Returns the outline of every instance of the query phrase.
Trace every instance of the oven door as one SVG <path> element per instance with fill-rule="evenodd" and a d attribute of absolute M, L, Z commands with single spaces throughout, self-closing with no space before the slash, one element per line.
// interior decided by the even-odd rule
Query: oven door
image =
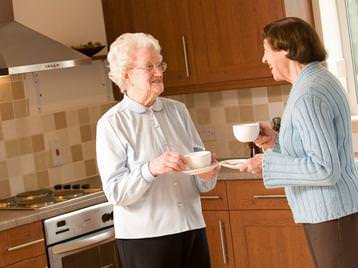
<path fill-rule="evenodd" d="M 113 267 L 120 268 L 120 265 L 118 253 L 114 236 L 114 228 L 111 227 L 106 229 L 82 236 L 78 238 L 48 247 L 48 253 L 50 265 L 51 268 L 76 268 L 80 267 L 93 268 L 108 268 Z"/>

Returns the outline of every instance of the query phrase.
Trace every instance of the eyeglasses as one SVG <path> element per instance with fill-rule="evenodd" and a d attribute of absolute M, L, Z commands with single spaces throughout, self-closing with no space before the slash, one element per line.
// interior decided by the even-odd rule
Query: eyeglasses
<path fill-rule="evenodd" d="M 167 63 L 165 62 L 161 62 L 157 64 L 148 63 L 146 66 L 142 67 L 134 67 L 130 69 L 137 69 L 144 70 L 148 72 L 153 72 L 155 68 L 156 68 L 162 72 L 165 72 L 167 69 Z"/>

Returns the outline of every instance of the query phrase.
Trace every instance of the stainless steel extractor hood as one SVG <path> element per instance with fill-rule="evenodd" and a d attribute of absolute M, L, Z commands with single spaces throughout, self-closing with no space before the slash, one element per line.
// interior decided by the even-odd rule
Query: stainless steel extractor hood
<path fill-rule="evenodd" d="M 72 49 L 13 20 L 12 0 L 0 0 L 0 75 L 5 75 L 39 71 L 54 69 L 65 68 L 91 63 L 92 59 Z"/>

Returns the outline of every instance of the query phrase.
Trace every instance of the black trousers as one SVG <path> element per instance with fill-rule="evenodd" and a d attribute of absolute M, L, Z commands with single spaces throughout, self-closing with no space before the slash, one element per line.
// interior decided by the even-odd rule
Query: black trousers
<path fill-rule="evenodd" d="M 117 244 L 122 268 L 204 268 L 210 268 L 210 258 L 207 239 L 205 229 L 198 229 L 181 233 L 152 238 L 136 239 L 117 239 Z"/>
<path fill-rule="evenodd" d="M 349 215 L 336 220 L 314 224 L 304 224 L 304 228 L 307 239 L 310 246 L 311 252 L 317 268 L 358 268 L 358 213 Z"/>

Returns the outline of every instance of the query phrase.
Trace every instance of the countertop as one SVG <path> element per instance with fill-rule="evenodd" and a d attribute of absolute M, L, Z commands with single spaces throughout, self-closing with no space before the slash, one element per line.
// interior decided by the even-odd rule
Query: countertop
<path fill-rule="evenodd" d="M 97 204 L 102 203 L 107 201 L 103 191 L 98 192 L 94 193 L 83 196 L 77 198 L 52 205 L 49 207 L 36 210 L 0 210 L 0 231 L 12 228 L 18 226 L 42 220 L 59 215 L 82 208 Z M 253 179 L 260 179 L 260 177 L 253 175 L 249 173 L 241 173 L 237 170 L 230 169 L 223 167 L 220 171 L 218 179 L 221 180 Z M 96 187 L 100 185 L 100 181 L 98 177 L 90 178 L 91 182 L 91 185 Z M 80 182 L 88 182 L 88 180 L 83 180 Z"/>

